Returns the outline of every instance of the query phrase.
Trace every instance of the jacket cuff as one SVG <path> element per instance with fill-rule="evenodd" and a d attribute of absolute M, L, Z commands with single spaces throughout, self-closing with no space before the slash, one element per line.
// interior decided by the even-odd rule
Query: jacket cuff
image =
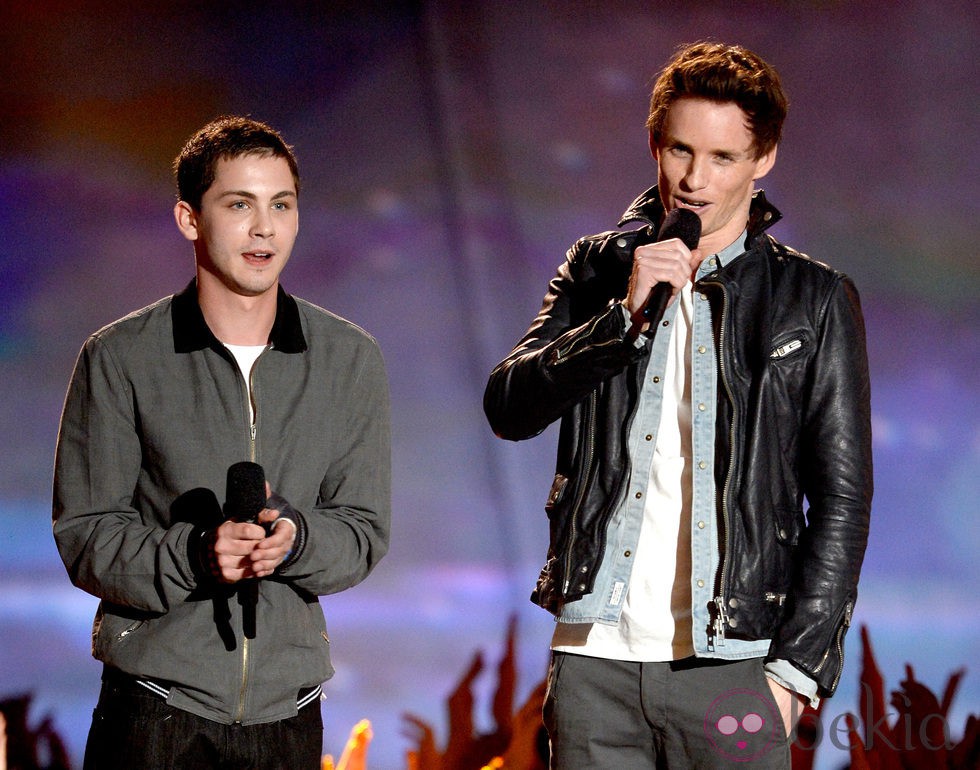
<path fill-rule="evenodd" d="M 815 708 L 819 705 L 820 699 L 818 695 L 818 685 L 816 681 L 792 665 L 789 661 L 782 659 L 767 661 L 764 665 L 766 675 L 782 686 L 808 699 L 811 706 Z"/>
<path fill-rule="evenodd" d="M 276 573 L 281 573 L 294 563 L 301 557 L 306 545 L 308 533 L 308 527 L 304 516 L 295 509 L 280 495 L 273 493 L 267 502 L 267 507 L 279 511 L 279 516 L 277 520 L 282 519 L 288 520 L 295 528 L 293 547 L 282 562 L 276 569 Z"/>
<path fill-rule="evenodd" d="M 213 562 L 213 551 L 211 546 L 214 536 L 214 529 L 201 526 L 194 526 L 189 534 L 187 544 L 187 555 L 190 566 L 198 585 L 208 585 L 216 582 L 216 566 Z"/>

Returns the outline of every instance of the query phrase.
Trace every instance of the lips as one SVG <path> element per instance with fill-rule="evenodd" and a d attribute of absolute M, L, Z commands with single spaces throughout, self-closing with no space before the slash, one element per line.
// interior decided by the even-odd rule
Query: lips
<path fill-rule="evenodd" d="M 242 256 L 248 261 L 262 263 L 266 262 L 274 256 L 274 252 L 263 250 L 255 250 L 253 251 L 242 252 Z"/>
<path fill-rule="evenodd" d="M 697 200 L 682 198 L 675 196 L 675 203 L 677 207 L 684 208 L 695 211 L 699 211 L 709 204 L 709 202 Z"/>

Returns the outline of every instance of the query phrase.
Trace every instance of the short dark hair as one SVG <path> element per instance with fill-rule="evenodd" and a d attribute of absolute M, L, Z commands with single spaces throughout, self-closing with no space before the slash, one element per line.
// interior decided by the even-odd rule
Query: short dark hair
<path fill-rule="evenodd" d="M 780 140 L 788 105 L 777 70 L 755 53 L 737 45 L 705 41 L 681 46 L 660 74 L 653 87 L 647 124 L 655 143 L 659 144 L 670 107 L 679 98 L 689 96 L 724 102 L 735 102 L 746 115 L 757 158 L 772 150 Z"/>
<path fill-rule="evenodd" d="M 291 148 L 277 131 L 266 124 L 247 117 L 235 116 L 222 116 L 210 122 L 194 134 L 185 144 L 173 164 L 179 198 L 199 211 L 203 195 L 213 185 L 218 161 L 223 158 L 234 158 L 249 154 L 266 155 L 284 158 L 288 163 L 298 194 L 300 185 L 297 161 Z"/>

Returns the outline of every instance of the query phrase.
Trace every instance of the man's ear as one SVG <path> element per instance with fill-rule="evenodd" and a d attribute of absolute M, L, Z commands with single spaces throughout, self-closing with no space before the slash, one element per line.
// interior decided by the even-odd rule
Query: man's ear
<path fill-rule="evenodd" d="M 756 159 L 756 170 L 752 180 L 758 180 L 764 177 L 772 168 L 776 160 L 777 152 L 778 147 L 774 145 L 770 151 Z"/>
<path fill-rule="evenodd" d="M 190 241 L 195 241 L 199 239 L 197 212 L 191 205 L 181 199 L 176 204 L 174 208 L 174 215 L 177 226 L 180 231 L 185 238 Z"/>

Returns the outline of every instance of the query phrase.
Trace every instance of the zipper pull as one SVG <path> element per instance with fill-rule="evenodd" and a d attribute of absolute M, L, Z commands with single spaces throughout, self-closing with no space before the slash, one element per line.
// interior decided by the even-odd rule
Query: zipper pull
<path fill-rule="evenodd" d="M 715 617 L 713 625 L 714 637 L 717 646 L 725 646 L 725 626 L 727 623 L 727 618 L 725 614 L 723 598 L 720 596 L 715 598 L 714 602 L 715 606 Z"/>
<path fill-rule="evenodd" d="M 803 343 L 801 339 L 795 339 L 790 341 L 776 349 L 772 352 L 770 357 L 774 359 L 781 358 L 802 347 Z"/>

